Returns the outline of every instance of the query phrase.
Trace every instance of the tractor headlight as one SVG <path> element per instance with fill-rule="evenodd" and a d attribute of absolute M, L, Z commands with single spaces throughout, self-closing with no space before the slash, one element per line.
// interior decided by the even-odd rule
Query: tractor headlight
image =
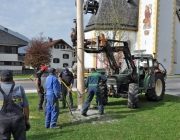
<path fill-rule="evenodd" d="M 112 86 L 114 87 L 114 90 L 117 90 L 117 85 Z"/>
<path fill-rule="evenodd" d="M 112 85 L 107 85 L 108 88 L 112 87 L 110 86 Z"/>

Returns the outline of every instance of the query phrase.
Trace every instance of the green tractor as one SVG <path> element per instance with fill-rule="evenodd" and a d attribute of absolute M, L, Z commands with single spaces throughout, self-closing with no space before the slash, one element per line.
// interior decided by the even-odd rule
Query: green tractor
<path fill-rule="evenodd" d="M 105 53 L 109 63 L 109 67 L 114 71 L 109 75 L 107 75 L 107 80 L 106 84 L 100 84 L 100 88 L 102 93 L 103 103 L 105 106 L 108 102 L 108 97 L 121 98 L 119 97 L 128 98 L 127 106 L 130 108 L 137 108 L 138 106 L 138 94 L 141 93 L 145 93 L 147 100 L 155 101 L 159 101 L 163 99 L 165 90 L 165 86 L 166 70 L 161 63 L 157 63 L 159 62 L 154 58 L 153 58 L 152 54 L 143 54 L 143 50 L 140 50 L 136 51 L 134 55 L 131 55 L 130 51 L 128 47 L 128 43 L 124 41 L 113 40 L 105 39 L 103 34 L 99 37 L 97 37 L 96 42 L 89 42 L 87 41 L 85 44 L 85 52 L 90 53 L 99 53 L 103 52 Z M 123 58 L 121 62 L 121 65 L 118 65 L 114 56 L 114 52 L 119 52 L 119 51 L 123 53 Z M 88 45 L 90 44 L 94 44 L 96 43 L 96 47 L 94 48 L 89 48 Z M 121 45 L 119 46 L 115 46 L 111 45 L 116 43 Z M 159 68 L 160 64 L 163 69 L 164 70 L 160 70 Z"/>

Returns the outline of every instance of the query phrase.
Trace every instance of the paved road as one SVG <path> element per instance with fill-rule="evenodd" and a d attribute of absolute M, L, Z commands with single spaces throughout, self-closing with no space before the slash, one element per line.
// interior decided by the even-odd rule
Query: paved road
<path fill-rule="evenodd" d="M 166 89 L 165 94 L 175 95 L 180 97 L 180 78 L 176 78 L 170 77 L 172 78 L 167 78 L 166 81 Z M 28 93 L 37 92 L 36 89 L 35 83 L 31 82 L 33 81 L 28 80 L 28 81 L 26 80 L 24 81 L 15 81 L 16 83 L 23 86 L 27 94 Z M 76 90 L 75 86 L 73 89 L 74 90 Z"/>
<path fill-rule="evenodd" d="M 37 92 L 35 82 L 33 82 L 30 80 L 15 80 L 15 83 L 21 85 L 23 87 L 24 87 L 26 93 L 36 93 Z M 76 89 L 74 86 L 73 88 L 74 92 Z"/>
<path fill-rule="evenodd" d="M 17 81 L 15 79 L 15 83 L 20 85 L 24 87 L 25 90 L 32 90 L 36 89 L 35 82 L 33 82 L 29 80 Z"/>
<path fill-rule="evenodd" d="M 166 81 L 166 89 L 165 94 L 168 94 L 178 96 L 180 97 L 180 78 L 167 78 Z"/>

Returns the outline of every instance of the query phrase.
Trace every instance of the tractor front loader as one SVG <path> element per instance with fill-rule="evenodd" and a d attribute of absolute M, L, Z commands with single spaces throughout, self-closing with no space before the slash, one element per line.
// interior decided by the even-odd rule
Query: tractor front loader
<path fill-rule="evenodd" d="M 153 58 L 152 54 L 145 54 L 144 55 L 143 50 L 140 50 L 136 51 L 134 55 L 131 55 L 131 53 L 129 49 L 128 44 L 126 41 L 122 41 L 106 39 L 105 38 L 103 34 L 102 34 L 95 39 L 86 40 L 84 48 L 86 48 L 83 50 L 87 53 L 105 53 L 110 67 L 113 71 L 112 75 L 107 75 L 107 80 L 106 84 L 107 88 L 103 87 L 102 88 L 103 90 L 102 95 L 104 103 L 105 104 L 107 104 L 108 98 L 109 97 L 113 97 L 118 98 L 122 97 L 124 98 L 128 98 L 127 106 L 131 108 L 137 108 L 138 106 L 138 94 L 141 93 L 145 93 L 147 100 L 155 101 L 159 101 L 163 99 L 165 90 L 165 86 L 166 70 L 155 58 Z M 117 65 L 116 58 L 115 60 L 114 53 L 117 52 L 122 52 L 123 56 L 121 62 L 121 66 Z M 87 46 L 91 46 L 91 44 L 96 44 L 96 47 L 89 47 Z M 163 70 L 158 69 L 160 64 L 163 68 Z M 116 44 L 121 44 L 118 46 L 114 46 L 111 44 Z"/>

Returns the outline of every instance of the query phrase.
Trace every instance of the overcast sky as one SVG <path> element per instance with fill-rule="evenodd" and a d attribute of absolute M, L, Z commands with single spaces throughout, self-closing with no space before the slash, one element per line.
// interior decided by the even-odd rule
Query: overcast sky
<path fill-rule="evenodd" d="M 30 39 L 39 35 L 39 33 L 43 32 L 45 37 L 52 37 L 54 41 L 55 40 L 58 39 L 62 39 L 66 41 L 67 43 L 71 44 L 70 39 L 71 28 L 74 27 L 73 19 L 77 18 L 76 17 L 76 13 L 75 0 L 0 0 L 0 25 L 19 33 L 25 36 Z M 88 24 L 87 23 L 91 15 L 90 14 L 86 14 L 85 16 L 84 14 L 84 26 Z"/>

